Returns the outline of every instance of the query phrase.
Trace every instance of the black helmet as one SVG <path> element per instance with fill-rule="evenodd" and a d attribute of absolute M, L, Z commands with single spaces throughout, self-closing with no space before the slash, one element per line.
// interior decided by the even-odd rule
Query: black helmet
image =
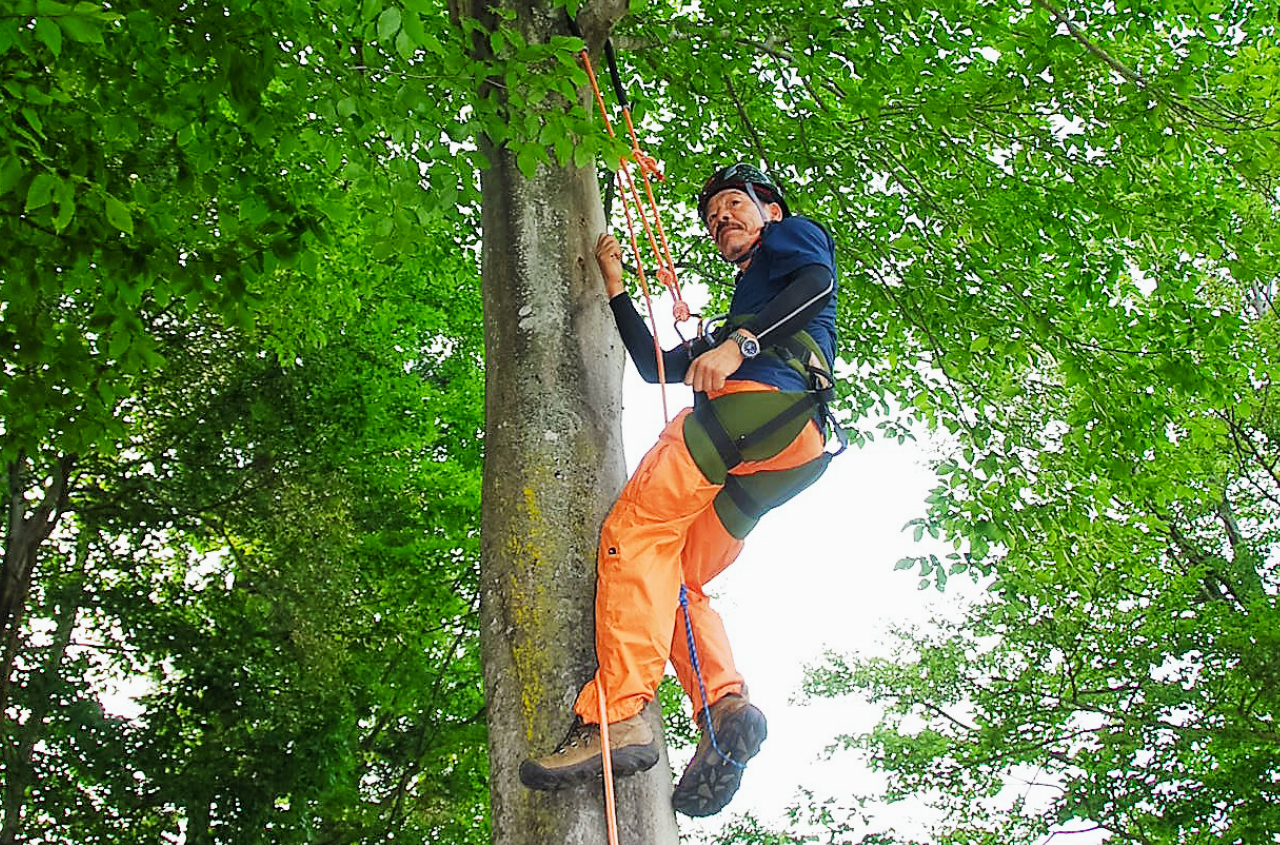
<path fill-rule="evenodd" d="M 736 163 L 714 173 L 704 184 L 697 197 L 697 208 L 699 219 L 705 223 L 707 205 L 714 195 L 724 190 L 735 189 L 745 191 L 760 207 L 765 203 L 776 203 L 780 205 L 784 217 L 791 215 L 781 190 L 762 170 L 747 163 Z"/>

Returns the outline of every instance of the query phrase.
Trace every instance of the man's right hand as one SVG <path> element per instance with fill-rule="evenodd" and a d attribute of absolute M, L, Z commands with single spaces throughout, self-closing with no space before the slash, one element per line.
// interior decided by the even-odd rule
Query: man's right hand
<path fill-rule="evenodd" d="M 622 259 L 622 252 L 620 244 L 612 234 L 604 233 L 598 239 L 595 251 L 595 256 L 603 278 L 607 298 L 611 299 L 624 291 Z"/>

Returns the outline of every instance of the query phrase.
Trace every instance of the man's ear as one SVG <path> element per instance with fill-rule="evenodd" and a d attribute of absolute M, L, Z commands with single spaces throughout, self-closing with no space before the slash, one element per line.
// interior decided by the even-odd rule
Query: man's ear
<path fill-rule="evenodd" d="M 781 205 L 777 203 L 766 203 L 765 208 L 768 216 L 767 219 L 771 222 L 776 222 L 782 220 L 784 216 Z"/>

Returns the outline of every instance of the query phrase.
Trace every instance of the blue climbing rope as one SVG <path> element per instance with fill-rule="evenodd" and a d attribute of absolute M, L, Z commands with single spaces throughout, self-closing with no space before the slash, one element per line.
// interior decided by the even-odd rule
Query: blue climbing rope
<path fill-rule="evenodd" d="M 713 750 L 724 760 L 739 769 L 745 770 L 747 764 L 737 761 L 720 749 L 717 741 L 712 723 L 710 708 L 697 654 L 689 611 L 686 585 L 681 584 L 679 596 L 679 602 L 684 615 L 687 642 L 690 658 L 697 679 L 699 692 L 703 706 L 703 711 L 706 728 Z"/>

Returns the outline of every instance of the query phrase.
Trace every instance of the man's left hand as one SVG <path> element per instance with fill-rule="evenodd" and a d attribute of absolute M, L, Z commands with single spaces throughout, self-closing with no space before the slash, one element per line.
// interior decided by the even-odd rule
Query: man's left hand
<path fill-rule="evenodd" d="M 709 391 L 722 389 L 727 378 L 735 372 L 744 360 L 738 345 L 733 341 L 722 343 L 694 359 L 687 370 L 684 382 L 696 391 Z"/>

